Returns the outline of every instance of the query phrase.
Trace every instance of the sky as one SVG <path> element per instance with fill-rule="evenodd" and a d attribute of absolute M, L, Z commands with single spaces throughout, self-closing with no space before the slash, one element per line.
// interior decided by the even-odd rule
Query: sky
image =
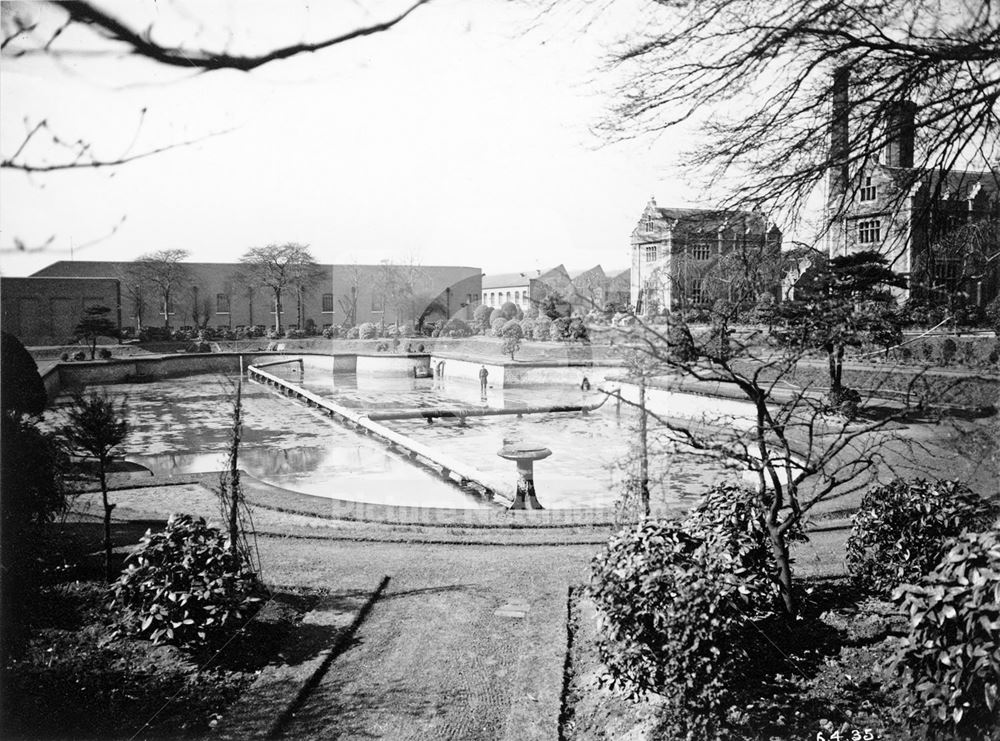
<path fill-rule="evenodd" d="M 111 169 L 33 174 L 5 171 L 0 176 L 0 274 L 26 275 L 57 259 L 122 260 L 160 249 L 185 249 L 198 261 L 235 261 L 251 246 L 292 241 L 307 244 L 319 262 L 378 262 L 384 259 L 479 266 L 487 273 L 550 267 L 628 266 L 630 233 L 651 195 L 661 205 L 698 206 L 698 197 L 672 163 L 687 143 L 678 135 L 613 143 L 594 132 L 614 102 L 615 74 L 604 65 L 613 44 L 626 40 L 647 4 L 626 0 L 591 18 L 561 11 L 539 14 L 536 2 L 433 0 L 388 32 L 249 72 L 221 71 L 196 75 L 124 55 L 5 57 L 0 72 L 0 144 L 6 157 L 20 145 L 27 129 L 43 117 L 63 140 L 87 140 L 99 156 L 111 158 L 192 140 L 196 143 Z M 147 25 L 159 41 L 245 52 L 314 39 L 395 15 L 406 3 L 295 5 L 247 2 L 102 4 Z M 62 36 L 52 48 L 96 50 L 107 46 L 85 29 Z M 24 152 L 24 158 L 52 161 L 51 143 L 38 136 Z M 58 15 L 41 17 L 51 27 Z"/>

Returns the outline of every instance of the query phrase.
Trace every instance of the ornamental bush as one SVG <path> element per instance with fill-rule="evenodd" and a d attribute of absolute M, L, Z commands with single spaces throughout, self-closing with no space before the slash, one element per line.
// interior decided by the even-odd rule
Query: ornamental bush
<path fill-rule="evenodd" d="M 508 320 L 520 318 L 523 314 L 519 308 L 515 303 L 508 301 L 501 305 L 499 310 L 501 315 L 508 319 Z"/>
<path fill-rule="evenodd" d="M 1000 690 L 1000 532 L 993 529 L 982 533 L 968 533 L 948 542 L 944 556 L 936 568 L 916 585 L 904 585 L 894 595 L 910 618 L 910 632 L 897 653 L 896 667 L 904 679 L 904 685 L 914 706 L 912 721 L 924 720 L 934 731 L 942 731 L 950 738 L 1000 739 L 1000 727 L 996 723 Z"/>
<path fill-rule="evenodd" d="M 490 316 L 492 313 L 492 308 L 484 304 L 477 306 L 473 313 L 473 326 L 476 332 L 480 334 L 486 333 L 490 327 Z"/>
<path fill-rule="evenodd" d="M 211 644 L 245 620 L 260 600 L 261 588 L 256 576 L 237 552 L 229 549 L 228 539 L 216 528 L 207 526 L 204 519 L 182 514 L 170 516 L 164 531 L 155 534 L 148 530 L 140 542 L 140 548 L 126 559 L 126 569 L 112 587 L 113 605 L 124 609 L 126 629 L 157 643 L 188 645 Z"/>
<path fill-rule="evenodd" d="M 847 544 L 847 565 L 855 582 L 864 589 L 886 596 L 901 583 L 915 581 L 929 572 L 940 560 L 946 548 L 946 540 L 967 531 L 979 531 L 990 527 L 1000 513 L 998 506 L 980 497 L 959 481 L 896 480 L 870 489 L 862 498 Z"/>
<path fill-rule="evenodd" d="M 536 306 L 532 305 L 525 309 L 523 313 L 523 319 L 537 319 L 539 315 L 539 311 Z"/>
<path fill-rule="evenodd" d="M 503 327 L 506 325 L 507 321 L 503 316 L 495 316 L 491 321 L 491 332 L 492 336 L 498 337 L 502 336 Z"/>
<path fill-rule="evenodd" d="M 373 322 L 364 322 L 358 326 L 358 339 L 375 339 L 378 335 L 378 328 Z"/>
<path fill-rule="evenodd" d="M 446 322 L 441 332 L 442 335 L 448 337 L 467 337 L 473 334 L 472 330 L 468 324 L 463 320 L 458 318 L 452 318 Z"/>
<path fill-rule="evenodd" d="M 716 484 L 702 497 L 683 522 L 684 531 L 703 540 L 714 539 L 718 546 L 736 562 L 744 572 L 745 578 L 753 588 L 750 592 L 763 601 L 752 606 L 759 611 L 768 611 L 777 606 L 781 596 L 778 578 L 778 570 L 766 525 L 767 512 L 759 495 L 749 487 L 733 484 Z M 786 540 L 790 542 L 807 540 L 799 523 L 786 533 Z"/>
<path fill-rule="evenodd" d="M 754 579 L 745 579 L 746 572 L 712 537 L 707 541 L 686 532 L 683 526 L 673 522 L 648 519 L 613 534 L 606 547 L 592 560 L 590 593 L 602 618 L 602 634 L 597 647 L 609 674 L 604 682 L 636 699 L 651 691 L 663 695 L 676 709 L 671 715 L 680 727 L 673 729 L 679 737 L 714 737 L 733 699 L 731 692 L 752 666 L 760 641 L 747 615 L 747 607 L 759 601 Z"/>
<path fill-rule="evenodd" d="M 535 321 L 533 336 L 537 340 L 549 340 L 551 331 L 552 321 L 547 317 L 541 314 Z"/>
<path fill-rule="evenodd" d="M 525 317 L 519 322 L 521 329 L 523 339 L 534 339 L 535 322 L 533 319 Z"/>

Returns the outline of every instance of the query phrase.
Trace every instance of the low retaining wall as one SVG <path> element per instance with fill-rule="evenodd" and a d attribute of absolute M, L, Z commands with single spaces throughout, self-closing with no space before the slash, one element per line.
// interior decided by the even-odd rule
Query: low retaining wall
<path fill-rule="evenodd" d="M 653 386 L 647 386 L 645 403 L 648 410 L 655 414 L 665 416 L 699 420 L 716 425 L 749 429 L 755 424 L 756 408 L 749 402 L 723 396 L 713 395 L 709 389 L 702 392 L 669 389 Z M 623 399 L 634 404 L 639 404 L 639 385 L 619 380 L 602 383 L 601 388 L 608 392 L 618 389 Z"/>
<path fill-rule="evenodd" d="M 356 373 L 374 375 L 397 375 L 414 376 L 416 369 L 428 370 L 430 363 L 430 357 L 425 354 L 406 354 L 402 355 L 390 354 L 364 355 L 359 353 L 356 357 Z"/>
<path fill-rule="evenodd" d="M 586 376 L 592 386 L 596 386 L 607 377 L 622 372 L 621 366 L 578 362 L 567 364 L 540 362 L 509 363 L 469 360 L 446 354 L 431 354 L 429 366 L 433 369 L 444 362 L 444 378 L 455 380 L 479 383 L 479 371 L 484 365 L 488 372 L 488 384 L 495 388 L 507 388 L 515 386 L 561 384 L 579 387 Z"/>

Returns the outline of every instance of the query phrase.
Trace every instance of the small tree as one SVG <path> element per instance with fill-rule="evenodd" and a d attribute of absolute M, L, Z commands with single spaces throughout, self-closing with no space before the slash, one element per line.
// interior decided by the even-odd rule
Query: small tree
<path fill-rule="evenodd" d="M 169 317 L 174 311 L 174 299 L 179 289 L 188 283 L 191 277 L 190 270 L 183 262 L 189 255 L 188 250 L 172 249 L 152 252 L 142 256 L 136 260 L 129 272 L 132 277 L 130 282 L 151 286 L 160 299 L 160 309 L 164 319 L 164 327 L 169 329 L 170 325 Z"/>
<path fill-rule="evenodd" d="M 509 355 L 513 362 L 516 351 L 520 350 L 523 333 L 521 326 L 516 319 L 512 319 L 503 326 L 501 331 L 502 343 L 502 352 Z"/>
<path fill-rule="evenodd" d="M 92 392 L 87 396 L 77 395 L 65 412 L 65 422 L 59 431 L 69 449 L 77 454 L 92 456 L 96 462 L 102 495 L 104 518 L 105 573 L 107 582 L 112 582 L 112 552 L 111 515 L 115 506 L 108 501 L 107 473 L 113 456 L 125 440 L 129 431 L 129 424 L 127 420 L 127 407 L 124 400 L 118 402 L 102 393 Z"/>
<path fill-rule="evenodd" d="M 906 279 L 890 269 L 887 260 L 876 252 L 864 251 L 834 258 L 819 269 L 807 272 L 795 287 L 795 299 L 782 305 L 780 311 L 785 327 L 773 334 L 783 346 L 819 349 L 827 354 L 830 383 L 830 403 L 837 406 L 844 395 L 842 368 L 846 348 L 875 340 L 883 344 L 890 329 L 887 323 L 899 324 L 897 313 L 887 310 L 893 303 L 890 288 L 906 288 Z"/>
<path fill-rule="evenodd" d="M 112 310 L 107 306 L 92 306 L 85 309 L 84 315 L 74 330 L 74 338 L 78 340 L 86 340 L 90 345 L 90 360 L 95 359 L 97 340 L 99 336 L 118 337 L 118 326 L 108 318 Z"/>
<path fill-rule="evenodd" d="M 492 308 L 483 304 L 474 309 L 473 318 L 474 328 L 477 333 L 482 334 L 486 334 L 490 328 L 490 317 L 492 313 Z"/>

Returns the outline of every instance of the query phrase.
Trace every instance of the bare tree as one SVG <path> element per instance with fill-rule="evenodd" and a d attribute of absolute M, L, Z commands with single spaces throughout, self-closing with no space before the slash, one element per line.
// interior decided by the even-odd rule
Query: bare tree
<path fill-rule="evenodd" d="M 135 323 L 135 328 L 137 335 L 141 333 L 143 328 L 143 318 L 150 296 L 151 286 L 144 273 L 142 265 L 132 263 L 122 267 L 118 272 L 118 279 L 124 293 L 130 302 L 133 308 L 132 318 Z"/>
<path fill-rule="evenodd" d="M 832 171 L 841 181 L 839 211 L 853 200 L 862 166 L 875 162 L 893 138 L 891 123 L 911 100 L 917 102 L 915 167 L 950 170 L 969 156 L 996 170 L 1000 73 L 1000 18 L 993 0 L 967 0 L 951 3 L 929 0 L 782 0 L 764 4 L 748 0 L 661 0 L 646 20 L 639 40 L 629 42 L 615 57 L 615 66 L 630 73 L 618 106 L 606 126 L 612 136 L 631 137 L 644 132 L 665 132 L 684 123 L 703 122 L 704 139 L 686 163 L 708 172 L 715 187 L 725 187 L 719 205 L 772 203 L 787 214 L 798 215 L 817 185 Z M 834 122 L 851 120 L 850 132 L 829 144 L 831 100 Z M 850 79 L 850 101 L 845 94 Z"/>
<path fill-rule="evenodd" d="M 345 315 L 344 326 L 352 327 L 357 325 L 358 296 L 362 285 L 363 277 L 363 272 L 360 266 L 355 264 L 334 267 L 334 272 L 343 272 L 347 278 L 347 292 L 337 298 L 338 305 Z"/>
<path fill-rule="evenodd" d="M 281 330 L 282 293 L 288 288 L 297 286 L 311 274 L 315 274 L 317 265 L 307 246 L 296 243 L 279 244 L 274 244 L 249 249 L 241 258 L 242 272 L 251 285 L 269 288 L 273 294 L 274 304 L 274 326 L 276 332 Z"/>
<path fill-rule="evenodd" d="M 638 317 L 628 335 L 632 349 L 642 361 L 632 361 L 638 399 L 616 392 L 617 397 L 639 409 L 651 427 L 641 435 L 669 435 L 676 444 L 732 462 L 753 476 L 765 515 L 771 549 L 779 572 L 777 577 L 787 613 L 794 614 L 797 608 L 792 587 L 792 564 L 789 558 L 789 538 L 818 504 L 864 488 L 880 470 L 895 470 L 912 458 L 916 442 L 901 436 L 896 423 L 914 410 L 905 400 L 886 408 L 873 397 L 863 399 L 855 416 L 831 412 L 824 389 L 796 384 L 794 370 L 810 351 L 798 344 L 775 348 L 761 332 L 732 328 L 733 315 L 718 315 L 712 329 L 695 329 L 675 316 L 666 326 L 648 324 Z M 645 403 L 645 393 L 650 384 L 675 388 L 727 389 L 749 405 L 749 417 L 745 422 L 723 414 L 708 414 L 686 421 L 652 412 Z M 640 451 L 640 480 L 648 474 L 648 462 Z"/>
<path fill-rule="evenodd" d="M 315 42 L 301 42 L 270 48 L 254 54 L 233 54 L 226 47 L 202 48 L 162 43 L 158 40 L 156 21 L 165 10 L 157 5 L 149 22 L 135 21 L 91 2 L 71 0 L 45 3 L 2 3 L 2 54 L 8 61 L 42 55 L 62 60 L 98 56 L 143 58 L 164 66 L 202 73 L 224 70 L 249 72 L 268 64 L 306 54 L 311 54 L 390 30 L 430 0 L 416 0 L 401 12 L 385 20 L 329 35 Z M 115 167 L 152 156 L 176 147 L 189 145 L 202 139 L 173 143 L 143 151 L 109 156 L 97 155 L 91 143 L 55 130 L 45 118 L 26 119 L 26 134 L 9 155 L 0 156 L 0 168 L 32 173 L 45 173 L 87 168 L 91 169 Z M 82 37 L 68 31 L 86 29 L 90 38 L 89 43 L 68 43 L 65 39 Z M 51 158 L 40 153 L 38 147 L 55 156 Z M 140 113 L 139 127 L 146 113 Z"/>
<path fill-rule="evenodd" d="M 158 250 L 140 257 L 134 262 L 132 270 L 136 280 L 151 287 L 158 297 L 160 310 L 164 318 L 164 327 L 170 329 L 170 316 L 175 310 L 174 303 L 180 289 L 188 283 L 191 277 L 189 268 L 181 262 L 189 256 L 188 251 L 181 249 Z"/>

